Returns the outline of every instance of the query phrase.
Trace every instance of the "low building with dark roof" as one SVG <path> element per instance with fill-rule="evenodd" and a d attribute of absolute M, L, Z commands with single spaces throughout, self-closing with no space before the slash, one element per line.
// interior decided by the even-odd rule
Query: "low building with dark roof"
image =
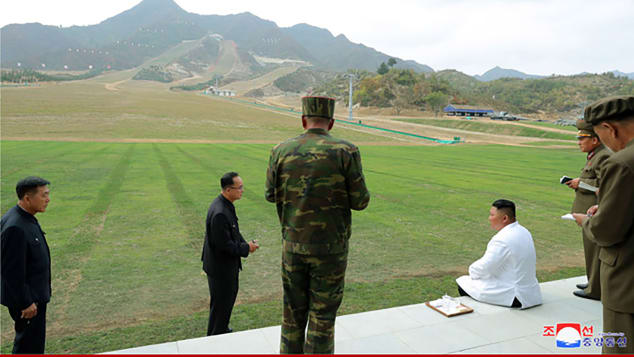
<path fill-rule="evenodd" d="M 453 116 L 485 116 L 494 114 L 494 110 L 490 109 L 467 105 L 454 105 L 450 104 L 443 109 L 443 110 L 446 115 Z"/>

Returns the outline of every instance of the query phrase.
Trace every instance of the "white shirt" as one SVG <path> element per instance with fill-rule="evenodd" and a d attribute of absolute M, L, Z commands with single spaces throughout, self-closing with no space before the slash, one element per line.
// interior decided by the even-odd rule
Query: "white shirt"
<path fill-rule="evenodd" d="M 536 277 L 536 255 L 533 240 L 529 231 L 518 223 L 514 222 L 501 229 L 489 242 L 484 256 L 469 266 L 469 275 L 459 277 L 456 281 L 460 287 L 474 299 L 484 302 L 498 305 L 511 306 L 516 297 L 522 305 L 522 310 L 543 303 L 539 284 Z"/>

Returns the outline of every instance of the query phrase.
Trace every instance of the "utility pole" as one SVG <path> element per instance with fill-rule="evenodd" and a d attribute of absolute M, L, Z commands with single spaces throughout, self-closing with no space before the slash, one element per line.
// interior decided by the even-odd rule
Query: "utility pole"
<path fill-rule="evenodd" d="M 349 121 L 351 121 L 353 120 L 352 111 L 352 104 L 353 90 L 352 83 L 354 78 L 355 80 L 356 76 L 353 74 L 350 73 L 345 75 L 349 77 Z"/>

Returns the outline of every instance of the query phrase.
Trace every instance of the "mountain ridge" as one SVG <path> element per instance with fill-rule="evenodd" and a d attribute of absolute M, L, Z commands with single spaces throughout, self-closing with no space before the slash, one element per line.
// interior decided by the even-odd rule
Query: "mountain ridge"
<path fill-rule="evenodd" d="M 514 69 L 508 69 L 495 66 L 495 67 L 487 71 L 481 75 L 472 76 L 480 81 L 486 82 L 495 80 L 503 78 L 509 78 L 532 79 L 537 79 L 546 77 L 544 76 L 528 74 Z"/>
<path fill-rule="evenodd" d="M 293 28 L 281 28 L 275 22 L 261 18 L 249 12 L 227 15 L 203 15 L 187 12 L 172 0 L 144 0 L 131 8 L 93 25 L 60 27 L 38 24 L 9 24 L 0 29 L 3 40 L 1 54 L 4 68 L 39 68 L 43 62 L 47 69 L 60 69 L 78 70 L 85 69 L 89 66 L 96 68 L 129 69 L 183 41 L 199 39 L 209 34 L 215 33 L 235 42 L 240 49 L 253 55 L 306 61 L 318 68 L 342 72 L 352 68 L 375 70 L 381 63 L 392 57 L 367 46 L 349 41 L 343 33 L 335 37 L 326 29 L 327 34 L 319 33 L 323 43 L 312 42 Z M 433 71 L 430 67 L 410 60 L 398 60 L 400 66 L 418 71 Z M 101 56 L 84 56 L 84 53 L 94 53 Z M 316 27 L 304 23 L 312 29 Z"/>

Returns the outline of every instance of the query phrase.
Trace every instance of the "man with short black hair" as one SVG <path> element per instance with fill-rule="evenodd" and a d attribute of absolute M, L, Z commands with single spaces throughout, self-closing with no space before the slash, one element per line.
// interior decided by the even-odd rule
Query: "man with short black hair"
<path fill-rule="evenodd" d="M 584 233 L 600 247 L 599 258 L 601 262 L 600 273 L 603 313 L 603 332 L 617 335 L 604 336 L 603 353 L 634 353 L 634 95 L 604 98 L 591 104 L 585 108 L 584 117 L 585 121 L 591 124 L 603 143 L 614 152 L 606 161 L 601 171 L 602 180 L 599 186 L 599 204 L 590 208 L 587 212 L 573 214 L 578 224 L 582 226 Z"/>
<path fill-rule="evenodd" d="M 260 247 L 255 240 L 247 243 L 241 235 L 238 224 L 238 220 L 233 202 L 241 198 L 244 189 L 242 180 L 237 172 L 229 172 L 222 176 L 220 182 L 222 191 L 210 205 L 206 219 L 206 230 L 202 256 L 203 268 L 207 275 L 210 295 L 210 309 L 207 335 L 217 335 L 232 332 L 229 323 L 233 307 L 238 293 L 239 271 L 242 270 L 241 257 L 246 257 Z"/>
<path fill-rule="evenodd" d="M 10 314 L 15 323 L 15 337 L 12 353 L 17 354 L 43 354 L 45 349 L 46 325 L 46 308 L 51 296 L 51 271 L 50 252 L 45 236 L 35 216 L 38 212 L 45 212 L 50 200 L 48 186 L 50 182 L 39 177 L 31 176 L 17 182 L 16 191 L 19 200 L 17 205 L 8 210 L 2 217 L 0 222 L 1 230 L 1 304 L 7 306 Z"/>
<path fill-rule="evenodd" d="M 499 305 L 525 309 L 542 303 L 541 291 L 536 276 L 536 255 L 533 240 L 530 232 L 516 221 L 516 211 L 515 204 L 510 200 L 501 199 L 494 201 L 488 215 L 491 228 L 499 232 L 489 241 L 484 256 L 469 266 L 469 275 L 462 276 L 456 279 L 460 295 L 467 295 L 478 301 Z"/>

